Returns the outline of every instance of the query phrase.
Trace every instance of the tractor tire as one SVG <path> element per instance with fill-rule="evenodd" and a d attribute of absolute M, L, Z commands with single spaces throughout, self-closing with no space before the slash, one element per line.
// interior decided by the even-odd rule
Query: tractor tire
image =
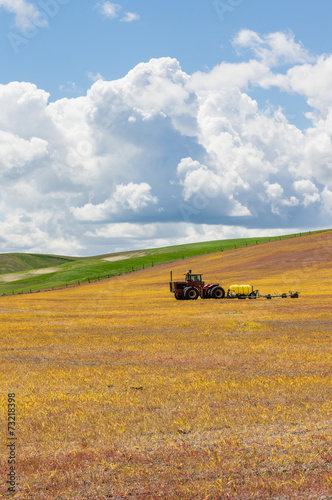
<path fill-rule="evenodd" d="M 251 299 L 256 299 L 256 293 L 254 292 L 250 292 L 248 296 L 250 300 Z"/>
<path fill-rule="evenodd" d="M 184 298 L 184 299 L 189 300 L 195 300 L 197 299 L 199 294 L 198 290 L 194 287 L 186 287 L 183 292 Z"/>
<path fill-rule="evenodd" d="M 222 287 L 218 286 L 216 286 L 212 288 L 211 293 L 211 297 L 215 299 L 223 299 L 225 296 L 225 291 Z"/>
<path fill-rule="evenodd" d="M 183 296 L 181 293 L 181 295 L 177 293 L 174 293 L 174 296 L 176 300 L 183 300 Z"/>

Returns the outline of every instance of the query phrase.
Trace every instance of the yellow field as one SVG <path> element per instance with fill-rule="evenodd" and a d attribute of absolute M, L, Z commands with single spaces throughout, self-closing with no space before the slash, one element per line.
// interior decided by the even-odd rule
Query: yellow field
<path fill-rule="evenodd" d="M 275 242 L 182 261 L 66 290 L 0 298 L 1 398 L 1 497 L 23 499 L 95 500 L 118 499 L 319 499 L 332 499 L 331 402 L 332 232 Z M 218 282 L 227 289 L 232 284 L 249 283 L 262 293 L 300 291 L 300 299 L 216 300 L 176 301 L 169 291 L 169 270 L 178 279 L 189 269 L 202 273 L 205 281 Z M 16 413 L 16 457 L 17 493 L 8 495 L 6 480 L 8 470 L 7 393 L 15 393 Z"/>

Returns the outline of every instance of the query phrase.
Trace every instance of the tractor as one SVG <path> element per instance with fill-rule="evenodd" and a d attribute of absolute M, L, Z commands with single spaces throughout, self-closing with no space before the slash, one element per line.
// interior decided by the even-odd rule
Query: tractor
<path fill-rule="evenodd" d="M 217 283 L 212 283 L 206 284 L 202 279 L 202 274 L 195 274 L 190 270 L 187 272 L 183 281 L 173 281 L 172 276 L 172 272 L 171 270 L 170 283 L 170 292 L 175 294 L 174 295 L 177 300 L 196 300 L 199 296 L 203 299 L 223 299 L 225 296 L 225 290 Z"/>

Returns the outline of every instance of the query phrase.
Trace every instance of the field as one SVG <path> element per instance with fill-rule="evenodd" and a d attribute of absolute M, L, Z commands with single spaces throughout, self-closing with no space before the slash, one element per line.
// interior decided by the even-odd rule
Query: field
<path fill-rule="evenodd" d="M 332 499 L 331 401 L 332 373 L 331 367 L 332 231 L 195 257 L 68 289 L 35 294 L 0 297 L 1 399 L 1 498 L 41 500 L 216 499 Z M 205 281 L 217 281 L 227 289 L 231 284 L 249 283 L 262 292 L 300 291 L 299 299 L 216 300 L 176 301 L 169 291 L 169 271 L 173 269 L 173 277 L 180 277 L 189 269 L 202 273 Z M 7 492 L 6 476 L 8 471 L 7 393 L 15 393 L 16 417 L 16 494 Z"/>
<path fill-rule="evenodd" d="M 35 254 L 0 254 L 0 294 L 10 294 L 35 292 L 41 290 L 64 287 L 126 273 L 181 259 L 212 253 L 222 249 L 226 250 L 260 244 L 265 242 L 291 238 L 299 235 L 290 234 L 281 236 L 233 239 L 194 243 L 176 246 L 125 252 L 88 257 L 70 257 Z M 300 233 L 304 236 L 309 233 Z"/>

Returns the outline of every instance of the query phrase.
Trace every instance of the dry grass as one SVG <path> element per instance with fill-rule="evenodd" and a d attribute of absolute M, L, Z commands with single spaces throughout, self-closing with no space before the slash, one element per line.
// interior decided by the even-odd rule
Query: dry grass
<path fill-rule="evenodd" d="M 71 500 L 136 499 L 332 499 L 331 402 L 331 251 L 331 232 L 191 259 L 72 289 L 42 294 L 2 298 L 0 306 L 1 334 L 1 421 L 5 423 L 7 393 L 15 391 L 17 406 L 17 444 L 18 493 L 11 498 L 36 500 L 47 499 Z M 172 267 L 174 276 L 180 276 L 189 269 L 204 273 L 204 278 L 228 286 L 241 282 L 252 284 L 262 292 L 301 291 L 300 299 L 222 300 L 175 301 L 168 289 L 169 271 Z M 1 445 L 1 476 L 4 480 L 8 470 L 6 448 Z M 0 495 L 7 496 L 5 485 Z"/>

